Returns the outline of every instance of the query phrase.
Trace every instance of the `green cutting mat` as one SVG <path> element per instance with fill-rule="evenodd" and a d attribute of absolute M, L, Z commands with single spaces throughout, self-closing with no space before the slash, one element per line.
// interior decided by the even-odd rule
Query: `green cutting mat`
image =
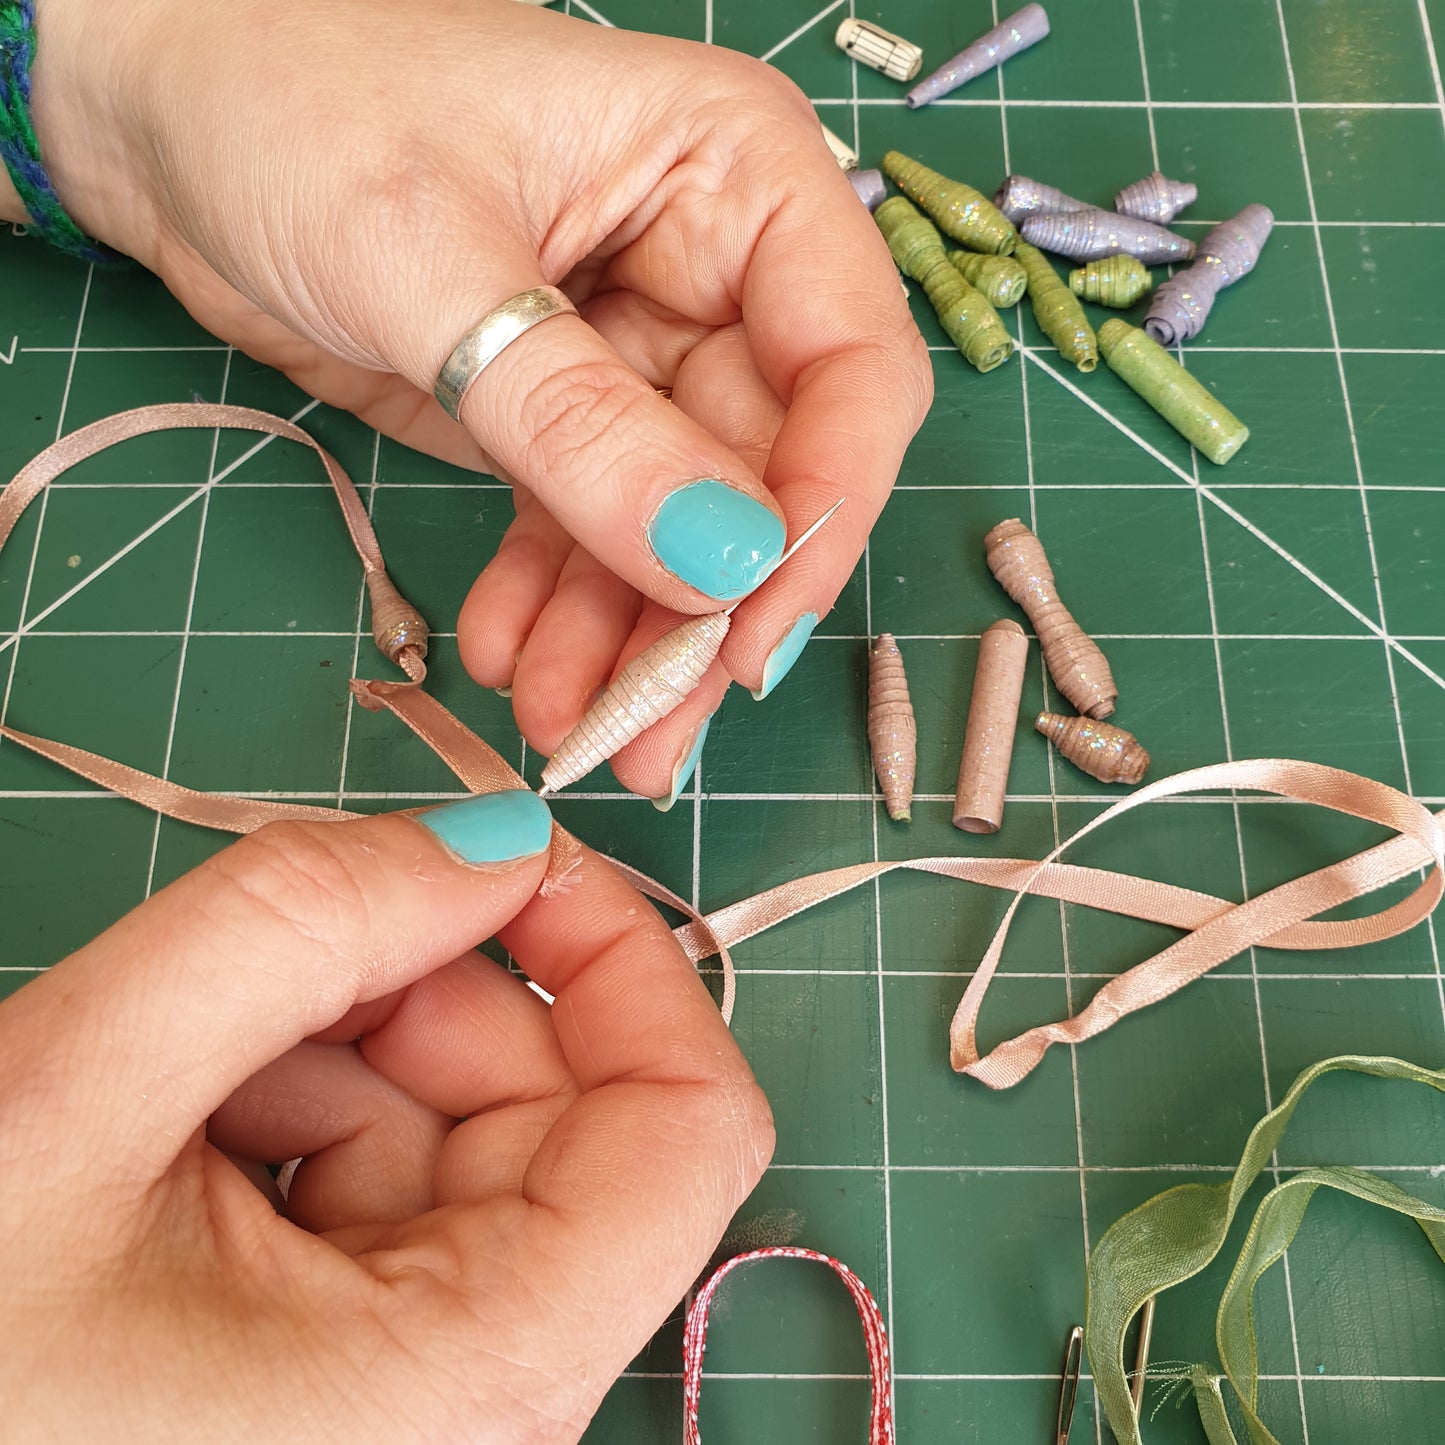
<path fill-rule="evenodd" d="M 1038 856 L 1115 797 L 1021 735 L 1004 831 L 980 841 L 950 828 L 950 804 L 978 633 L 1010 608 L 984 570 L 979 541 L 991 523 L 1021 514 L 1049 544 L 1065 595 L 1108 651 L 1123 692 L 1119 718 L 1153 750 L 1156 776 L 1224 758 L 1284 754 L 1344 765 L 1445 804 L 1445 487 L 1439 407 L 1445 391 L 1445 111 L 1436 41 L 1445 46 L 1444 0 L 1054 0 L 1049 41 L 940 105 L 911 114 L 894 84 L 843 59 L 830 35 L 855 2 L 684 0 L 571 0 L 592 19 L 711 40 L 772 59 L 869 162 L 894 145 L 989 189 L 1014 169 L 1099 200 L 1157 165 L 1200 186 L 1191 236 L 1250 201 L 1268 202 L 1280 222 L 1256 275 L 1223 296 L 1188 362 L 1253 427 L 1252 441 L 1225 471 L 1202 462 L 1111 375 L 1068 372 L 1018 313 L 1025 353 L 986 378 L 970 372 L 914 298 L 935 353 L 939 397 L 857 574 L 783 690 L 762 706 L 735 689 L 714 725 L 697 787 L 666 817 L 599 776 L 556 803 L 565 824 L 711 908 L 805 872 L 863 859 L 949 851 Z M 1072 1053 L 1055 1049 L 1025 1085 L 997 1096 L 948 1072 L 945 1023 L 1007 900 L 915 876 L 845 897 L 742 947 L 736 1032 L 774 1102 L 778 1159 L 740 1219 L 736 1245 L 795 1240 L 842 1256 L 876 1289 L 896 1343 L 898 1426 L 907 1445 L 1050 1440 L 1061 1340 L 1083 1308 L 1084 1249 L 1122 1211 L 1168 1184 L 1224 1178 L 1253 1122 L 1309 1061 L 1348 1050 L 1445 1063 L 1445 997 L 1436 934 L 1426 927 L 1361 954 L 1255 953 Z M 139 441 L 77 469 L 27 516 L 0 566 L 0 697 L 6 719 L 197 786 L 382 809 L 449 795 L 456 784 L 395 722 L 348 706 L 345 678 L 374 670 L 355 563 L 314 459 L 287 445 L 189 433 Z M 363 485 L 396 577 L 443 629 L 511 516 L 505 489 L 407 453 L 213 342 L 144 274 L 90 272 L 7 235 L 0 248 L 0 472 L 7 476 L 53 437 L 122 407 L 201 396 L 299 415 Z M 1302 1237 L 1260 1291 L 1265 1411 L 1289 1445 L 1445 1438 L 1445 1278 L 1415 1227 L 1321 1196 Z M 0 906 L 5 984 L 17 985 L 219 845 L 5 746 L 0 749 Z M 846 1295 L 819 1269 L 776 1264 L 732 1280 L 716 1312 L 702 1422 L 710 1445 L 862 1441 L 866 1398 L 863 1349 Z M 1079 858 L 1239 897 L 1358 849 L 1374 829 L 1244 797 L 1160 805 L 1083 847 Z M 1031 901 L 983 1021 L 986 1043 L 1081 1005 L 1106 977 L 1170 939 L 1167 930 Z M 1445 1134 L 1438 1111 L 1400 1088 L 1333 1077 L 1320 1086 L 1278 1161 L 1364 1164 L 1445 1202 Z M 874 796 L 863 730 L 865 637 L 884 629 L 901 637 L 920 720 L 920 797 L 912 827 L 891 826 Z M 675 1441 L 680 1426 L 676 1322 L 615 1388 L 587 1439 L 594 1445 Z M 942 59 L 993 21 L 985 0 L 896 0 L 874 17 Z M 1210 1359 L 1215 1275 L 1160 1308 L 1154 1359 Z M 466 681 L 443 634 L 434 675 L 440 697 L 520 761 L 506 703 Z M 1201 1441 L 1191 1412 L 1164 1409 L 1150 1441 Z M 1074 1439 L 1104 1439 L 1086 1385 Z M 817 264 L 847 264 L 818 236 Z M 1036 666 L 1025 705 L 1047 696 Z"/>

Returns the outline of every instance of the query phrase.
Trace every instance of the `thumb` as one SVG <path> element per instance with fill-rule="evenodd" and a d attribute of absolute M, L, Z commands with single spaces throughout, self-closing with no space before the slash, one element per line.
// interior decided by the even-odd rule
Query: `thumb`
<path fill-rule="evenodd" d="M 330 823 L 274 823 L 235 844 L 147 901 L 101 936 L 16 994 L 0 1011 L 0 1097 L 11 1101 L 0 1133 L 34 1131 L 34 1156 L 66 1177 L 84 1177 L 102 1159 L 109 1179 L 147 1184 L 162 1175 L 203 1122 L 242 1082 L 306 1037 L 339 1020 L 352 1005 L 395 991 L 466 952 L 518 915 L 545 876 L 552 825 L 546 804 L 531 791 L 517 790 L 475 796 L 428 811 Z"/>

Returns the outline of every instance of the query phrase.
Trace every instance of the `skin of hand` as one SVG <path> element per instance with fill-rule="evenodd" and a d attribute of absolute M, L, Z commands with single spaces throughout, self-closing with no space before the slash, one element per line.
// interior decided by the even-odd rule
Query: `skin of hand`
<path fill-rule="evenodd" d="M 467 1442 L 539 1445 L 576 1441 L 610 1383 L 683 1296 L 765 1166 L 773 1144 L 769 1110 L 707 992 L 656 912 L 602 859 L 587 853 L 564 894 L 540 896 L 547 846 L 507 862 L 469 866 L 410 815 L 332 823 L 273 825 L 221 852 L 0 1005 L 0 1231 L 6 1259 L 0 1302 L 0 1388 L 7 1441 L 225 1442 Z M 494 932 L 556 1001 L 550 1008 L 515 975 L 469 949 Z M 269 1180 L 259 1163 L 302 1156 L 281 1214 L 251 1179 Z"/>
<path fill-rule="evenodd" d="M 203 326 L 395 438 L 464 466 L 490 469 L 517 486 L 517 519 L 460 613 L 460 654 L 478 683 L 513 688 L 518 724 L 531 744 L 549 754 L 620 666 L 681 618 L 721 606 L 654 550 L 666 502 L 709 477 L 760 505 L 723 529 L 741 552 L 763 531 L 794 537 L 841 496 L 848 504 L 783 570 L 756 586 L 766 560 L 735 585 L 748 595 L 706 686 L 613 762 L 621 781 L 653 798 L 666 793 L 672 769 L 733 678 L 759 689 L 769 655 L 803 614 L 825 615 L 852 571 L 932 396 L 931 368 L 882 239 L 829 153 L 812 109 L 793 84 L 768 65 L 720 48 L 609 29 L 507 0 L 416 0 L 402 18 L 389 0 L 158 0 L 44 0 L 34 87 L 37 130 L 58 189 L 79 225 L 157 272 Z M 559 283 L 582 311 L 532 328 L 481 375 L 454 424 L 430 396 L 435 374 L 460 337 L 494 306 L 525 288 Z"/>

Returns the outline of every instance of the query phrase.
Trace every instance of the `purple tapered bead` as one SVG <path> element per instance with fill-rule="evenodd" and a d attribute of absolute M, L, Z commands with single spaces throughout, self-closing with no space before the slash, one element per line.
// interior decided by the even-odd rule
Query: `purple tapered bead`
<path fill-rule="evenodd" d="M 848 179 L 858 197 L 871 213 L 877 210 L 887 196 L 885 179 L 881 170 L 876 169 L 856 170 L 848 171 Z"/>
<path fill-rule="evenodd" d="M 1193 184 L 1169 179 L 1160 172 L 1156 171 L 1122 190 L 1115 195 L 1115 209 L 1120 214 L 1166 226 L 1181 212 L 1197 200 L 1197 189 Z"/>
<path fill-rule="evenodd" d="M 1026 176 L 1010 175 L 1005 180 L 994 197 L 994 205 L 1012 222 L 1017 224 L 1030 215 L 1086 210 L 1092 209 L 1089 204 L 1057 189 Z"/>
<path fill-rule="evenodd" d="M 1087 210 L 1030 216 L 1023 222 L 1021 230 L 1025 240 L 1041 249 L 1079 261 L 1089 261 L 1116 254 L 1131 254 L 1146 265 L 1188 261 L 1195 253 L 1194 243 L 1152 223 L 1093 208 Z"/>
<path fill-rule="evenodd" d="M 998 24 L 910 90 L 905 97 L 905 102 L 911 109 L 921 107 L 950 93 L 976 76 L 1000 65 L 1006 60 L 1037 43 L 1049 34 L 1049 20 L 1041 4 L 1030 3 Z"/>
<path fill-rule="evenodd" d="M 1152 298 L 1142 327 L 1152 340 L 1163 346 L 1175 345 L 1200 334 L 1218 292 L 1252 270 L 1275 222 L 1271 211 L 1263 205 L 1251 204 L 1231 219 L 1212 229 L 1199 245 L 1195 261 L 1160 285 Z"/>

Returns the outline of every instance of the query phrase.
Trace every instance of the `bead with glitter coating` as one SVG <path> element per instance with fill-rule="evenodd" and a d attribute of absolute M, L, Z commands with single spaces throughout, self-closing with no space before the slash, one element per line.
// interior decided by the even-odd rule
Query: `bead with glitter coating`
<path fill-rule="evenodd" d="M 720 612 L 693 617 L 644 650 L 627 665 L 566 738 L 543 769 L 542 778 L 545 788 L 552 793 L 582 778 L 619 751 L 629 741 L 678 707 L 699 685 L 707 669 L 716 658 L 730 626 L 730 615 Z"/>
<path fill-rule="evenodd" d="M 1217 293 L 1251 271 L 1275 223 L 1272 212 L 1263 205 L 1251 204 L 1234 217 L 1211 230 L 1200 243 L 1193 263 L 1161 284 L 1150 303 L 1143 325 L 1147 334 L 1162 346 L 1170 346 L 1197 336 L 1205 323 Z"/>
<path fill-rule="evenodd" d="M 1118 691 L 1107 662 L 1098 646 L 1087 636 L 1060 599 L 1051 568 L 1039 539 L 1016 517 L 992 527 L 984 539 L 987 565 L 1004 590 L 1027 614 L 1039 639 L 1046 665 L 1060 693 L 1081 712 L 1100 720 L 1113 713 Z"/>
<path fill-rule="evenodd" d="M 1049 20 L 1041 4 L 1031 3 L 1006 18 L 949 60 L 906 94 L 905 102 L 911 109 L 920 107 L 949 94 L 976 76 L 1000 66 L 1007 60 L 1036 44 L 1049 34 Z"/>
<path fill-rule="evenodd" d="M 1191 183 L 1173 180 L 1156 171 L 1119 191 L 1114 198 L 1115 209 L 1119 214 L 1165 226 L 1186 208 L 1197 200 L 1197 188 Z"/>
<path fill-rule="evenodd" d="M 1129 308 L 1153 286 L 1153 279 L 1149 269 L 1133 256 L 1121 254 L 1101 258 L 1071 272 L 1069 278 L 1069 285 L 1074 294 L 1087 301 L 1118 309 Z"/>
<path fill-rule="evenodd" d="M 1102 782 L 1133 785 L 1141 782 L 1150 764 L 1149 754 L 1132 734 L 1120 728 L 1085 717 L 1071 717 L 1041 711 L 1035 721 L 1035 729 L 1055 745 L 1061 755 L 1084 772 Z"/>
<path fill-rule="evenodd" d="M 882 169 L 901 191 L 925 211 L 943 232 L 971 250 L 993 254 L 1010 254 L 1017 242 L 1018 234 L 1013 224 L 981 193 L 969 185 L 951 179 L 893 149 L 883 156 Z"/>
<path fill-rule="evenodd" d="M 856 195 L 870 212 L 875 212 L 887 197 L 886 183 L 882 172 L 874 167 L 869 169 L 854 169 L 848 173 L 848 179 Z"/>
<path fill-rule="evenodd" d="M 835 44 L 854 60 L 899 81 L 911 80 L 918 74 L 922 60 L 921 48 L 867 20 L 849 18 L 842 21 L 835 34 Z"/>
<path fill-rule="evenodd" d="M 1017 623 L 1006 618 L 991 625 L 981 638 L 968 714 L 952 822 L 961 831 L 979 834 L 996 832 L 1001 827 L 1008 774 L 1013 750 L 1028 653 L 1027 635 Z"/>
<path fill-rule="evenodd" d="M 890 819 L 894 821 L 910 821 L 916 764 L 916 725 L 900 651 L 892 634 L 883 633 L 878 638 L 869 656 L 869 685 L 868 732 L 873 765 Z"/>
<path fill-rule="evenodd" d="M 1111 369 L 1205 456 L 1218 465 L 1226 464 L 1248 439 L 1249 429 L 1166 351 L 1142 331 L 1117 318 L 1110 318 L 1097 332 L 1102 356 Z"/>
<path fill-rule="evenodd" d="M 1022 266 L 1011 256 L 989 255 L 968 251 L 957 250 L 947 253 L 947 259 L 969 284 L 979 290 L 994 307 L 1013 307 L 1022 297 L 1027 287 L 1027 278 Z"/>
<path fill-rule="evenodd" d="M 1015 226 L 1031 215 L 1084 210 L 1091 209 L 1090 204 L 1027 176 L 1011 175 L 1006 177 L 993 199 L 995 205 Z"/>
<path fill-rule="evenodd" d="M 1080 371 L 1087 374 L 1096 368 L 1098 360 L 1097 339 L 1078 299 L 1060 279 L 1049 261 L 1031 244 L 1021 240 L 1014 254 L 1026 274 L 1030 301 L 1037 324 L 1055 345 L 1063 359 L 1073 362 Z"/>
<path fill-rule="evenodd" d="M 1120 253 L 1133 255 L 1147 266 L 1188 261 L 1195 253 L 1194 243 L 1154 224 L 1094 208 L 1088 210 L 1033 216 L 1023 222 L 1022 233 L 1025 240 L 1042 249 L 1080 262 Z"/>

